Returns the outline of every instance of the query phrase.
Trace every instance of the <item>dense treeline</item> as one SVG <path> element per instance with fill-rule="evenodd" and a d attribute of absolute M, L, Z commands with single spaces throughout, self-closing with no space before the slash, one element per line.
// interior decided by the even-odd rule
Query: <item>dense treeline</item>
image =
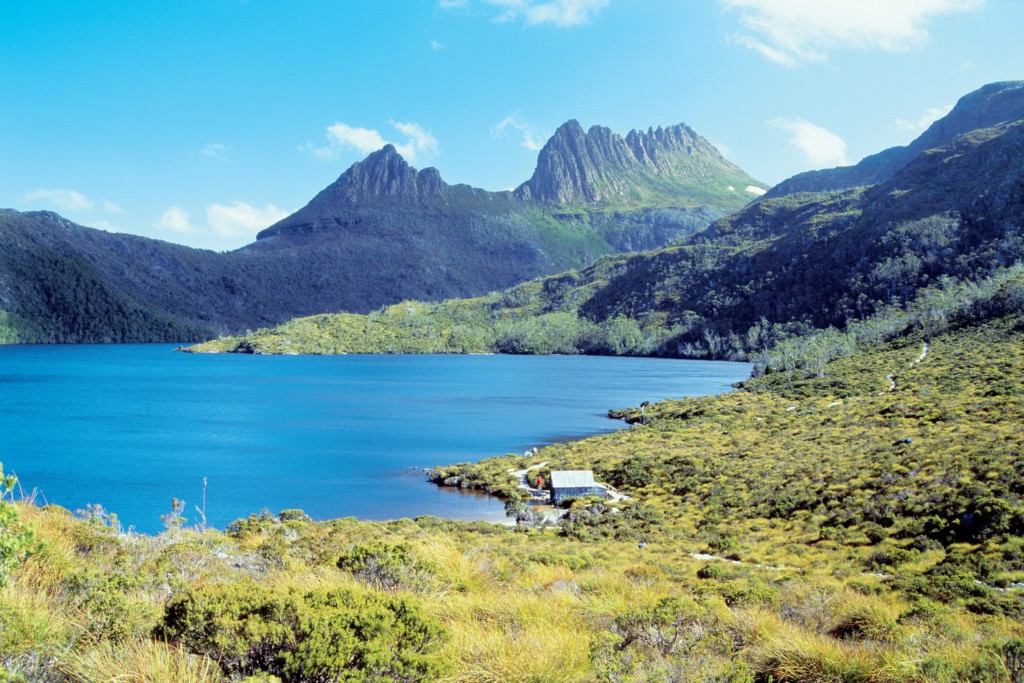
<path fill-rule="evenodd" d="M 1024 266 L 1014 265 L 978 282 L 959 282 L 949 278 L 941 278 L 937 286 L 921 290 L 914 299 L 901 306 L 889 307 L 864 320 L 853 320 L 842 331 L 832 328 L 802 336 L 786 337 L 758 356 L 754 373 L 784 373 L 790 380 L 795 374 L 823 377 L 830 361 L 853 353 L 860 347 L 877 345 L 915 331 L 927 338 L 951 329 L 994 318 L 1024 312 Z"/>

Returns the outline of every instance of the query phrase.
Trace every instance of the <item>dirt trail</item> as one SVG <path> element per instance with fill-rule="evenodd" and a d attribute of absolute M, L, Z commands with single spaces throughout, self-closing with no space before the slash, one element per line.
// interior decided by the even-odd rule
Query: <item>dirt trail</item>
<path fill-rule="evenodd" d="M 910 368 L 918 364 L 925 360 L 929 353 L 930 348 L 929 344 L 926 340 L 923 344 L 920 356 L 910 363 Z M 894 374 L 890 374 L 885 377 L 889 385 L 886 390 L 886 392 L 890 392 L 894 391 L 897 387 Z M 885 392 L 883 392 L 879 395 L 883 395 Z"/>

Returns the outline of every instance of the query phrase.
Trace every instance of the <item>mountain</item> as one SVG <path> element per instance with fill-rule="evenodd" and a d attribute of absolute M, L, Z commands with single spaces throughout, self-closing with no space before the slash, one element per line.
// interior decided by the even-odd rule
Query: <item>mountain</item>
<path fill-rule="evenodd" d="M 351 167 L 300 210 L 260 233 L 255 242 L 231 253 L 219 254 L 128 235 L 118 235 L 79 226 L 51 212 L 0 211 L 0 342 L 104 342 L 192 340 L 274 325 L 293 317 L 333 311 L 365 312 L 406 299 L 436 300 L 478 295 L 543 275 L 587 266 L 601 255 L 657 247 L 693 233 L 751 200 L 742 183 L 757 184 L 684 125 L 626 136 L 645 155 L 620 163 L 595 153 L 589 157 L 586 178 L 600 178 L 621 190 L 614 200 L 595 196 L 593 202 L 536 199 L 519 192 L 491 192 L 464 185 L 448 185 L 435 168 L 416 170 L 389 144 Z M 532 179 L 543 185 L 562 145 L 553 141 Z M 600 138 L 619 150 L 624 139 L 601 128 Z"/>
<path fill-rule="evenodd" d="M 874 185 L 838 190 L 767 196 L 672 245 L 641 253 L 606 257 L 584 269 L 526 283 L 482 299 L 378 312 L 363 348 L 344 336 L 362 325 L 357 319 L 317 320 L 315 326 L 297 321 L 237 344 L 240 350 L 268 352 L 306 348 L 328 353 L 332 348 L 373 350 L 627 353 L 735 358 L 770 347 L 782 338 L 832 326 L 840 328 L 915 300 L 923 289 L 935 290 L 935 301 L 958 283 L 980 283 L 1024 262 L 1024 84 L 995 84 L 963 98 L 957 108 L 906 149 L 920 150 Z M 1012 309 L 1017 299 L 1024 310 L 1024 294 L 1012 286 L 1000 296 Z M 438 341 L 428 349 L 409 336 L 411 331 Z M 936 304 L 930 316 L 949 316 L 946 306 Z M 953 134 L 973 122 L 984 127 Z M 342 338 L 332 340 L 326 332 L 334 327 Z M 949 134 L 953 137 L 936 148 L 933 143 Z"/>
<path fill-rule="evenodd" d="M 534 175 L 516 190 L 517 197 L 558 205 L 594 205 L 609 206 L 632 205 L 656 202 L 683 205 L 709 204 L 715 201 L 740 207 L 749 197 L 747 187 L 757 187 L 758 183 L 733 164 L 724 159 L 716 148 L 684 124 L 644 131 L 631 130 L 624 138 L 603 127 L 594 126 L 586 133 L 577 121 L 571 120 L 559 128 L 539 153 L 538 162 Z"/>
<path fill-rule="evenodd" d="M 962 97 L 948 114 L 935 122 L 920 136 L 907 146 L 894 147 L 867 157 L 853 166 L 801 173 L 771 188 L 765 197 L 772 198 L 800 192 L 820 192 L 872 185 L 887 180 L 906 163 L 927 150 L 947 146 L 957 137 L 971 131 L 995 126 L 1024 118 L 1024 81 L 992 83 Z"/>

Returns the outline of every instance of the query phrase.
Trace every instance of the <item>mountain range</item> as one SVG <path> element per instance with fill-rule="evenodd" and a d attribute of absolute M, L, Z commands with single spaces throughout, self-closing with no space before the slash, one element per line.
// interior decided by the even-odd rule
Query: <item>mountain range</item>
<path fill-rule="evenodd" d="M 914 300 L 922 290 L 979 282 L 1024 260 L 1024 82 L 993 83 L 963 97 L 954 108 L 910 145 L 874 155 L 856 166 L 804 174 L 783 182 L 755 202 L 670 245 L 641 253 L 605 257 L 587 268 L 522 284 L 483 299 L 420 308 L 414 321 L 407 312 L 385 309 L 375 316 L 369 350 L 627 353 L 738 358 L 770 348 L 778 339 L 832 326 L 839 328 Z M 211 348 L 252 352 L 360 350 L 350 330 L 365 330 L 356 320 L 316 319 L 312 325 L 295 321 L 265 334 Z M 445 343 L 426 348 L 408 336 L 413 325 Z"/>
<path fill-rule="evenodd" d="M 658 247 L 704 229 L 710 222 L 746 205 L 762 187 L 689 127 L 680 125 L 619 135 L 597 125 L 585 132 L 575 120 L 561 126 L 540 152 L 535 174 L 514 191 L 495 192 L 445 183 L 437 169 L 415 170 L 389 144 L 351 167 L 300 210 L 258 234 L 256 242 L 229 253 L 216 253 L 123 234 L 115 234 L 79 226 L 52 212 L 0 211 L 0 342 L 106 342 L 189 341 L 276 324 L 296 316 L 335 311 L 365 312 L 406 299 L 433 300 L 479 295 L 536 277 L 587 266 L 603 255 Z"/>

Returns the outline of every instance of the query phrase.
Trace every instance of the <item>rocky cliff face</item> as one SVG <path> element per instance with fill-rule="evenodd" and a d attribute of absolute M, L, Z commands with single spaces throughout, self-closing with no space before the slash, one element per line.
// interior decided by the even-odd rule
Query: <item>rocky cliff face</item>
<path fill-rule="evenodd" d="M 388 144 L 362 161 L 354 164 L 340 176 L 338 180 L 320 193 L 310 202 L 310 206 L 329 204 L 355 205 L 364 202 L 382 200 L 421 203 L 444 198 L 448 186 L 444 183 L 437 169 L 429 168 L 419 171 L 410 166 L 392 145 Z"/>
<path fill-rule="evenodd" d="M 571 120 L 559 128 L 540 152 L 534 175 L 516 190 L 516 195 L 523 199 L 555 204 L 613 204 L 655 194 L 671 193 L 674 185 L 678 192 L 678 202 L 684 204 L 688 200 L 685 184 L 698 179 L 714 183 L 721 172 L 742 178 L 721 181 L 721 189 L 726 191 L 731 182 L 734 192 L 739 183 L 757 184 L 737 167 L 724 159 L 713 145 L 684 124 L 644 131 L 632 130 L 624 138 L 605 127 L 593 126 L 586 133 L 577 121 Z"/>
<path fill-rule="evenodd" d="M 894 147 L 864 158 L 861 162 L 853 166 L 801 173 L 776 185 L 764 197 L 771 198 L 801 192 L 833 191 L 885 182 L 910 161 L 925 151 L 951 144 L 957 136 L 974 130 L 994 127 L 1024 118 L 1024 81 L 992 83 L 962 97 L 948 114 L 935 122 L 908 146 Z"/>

